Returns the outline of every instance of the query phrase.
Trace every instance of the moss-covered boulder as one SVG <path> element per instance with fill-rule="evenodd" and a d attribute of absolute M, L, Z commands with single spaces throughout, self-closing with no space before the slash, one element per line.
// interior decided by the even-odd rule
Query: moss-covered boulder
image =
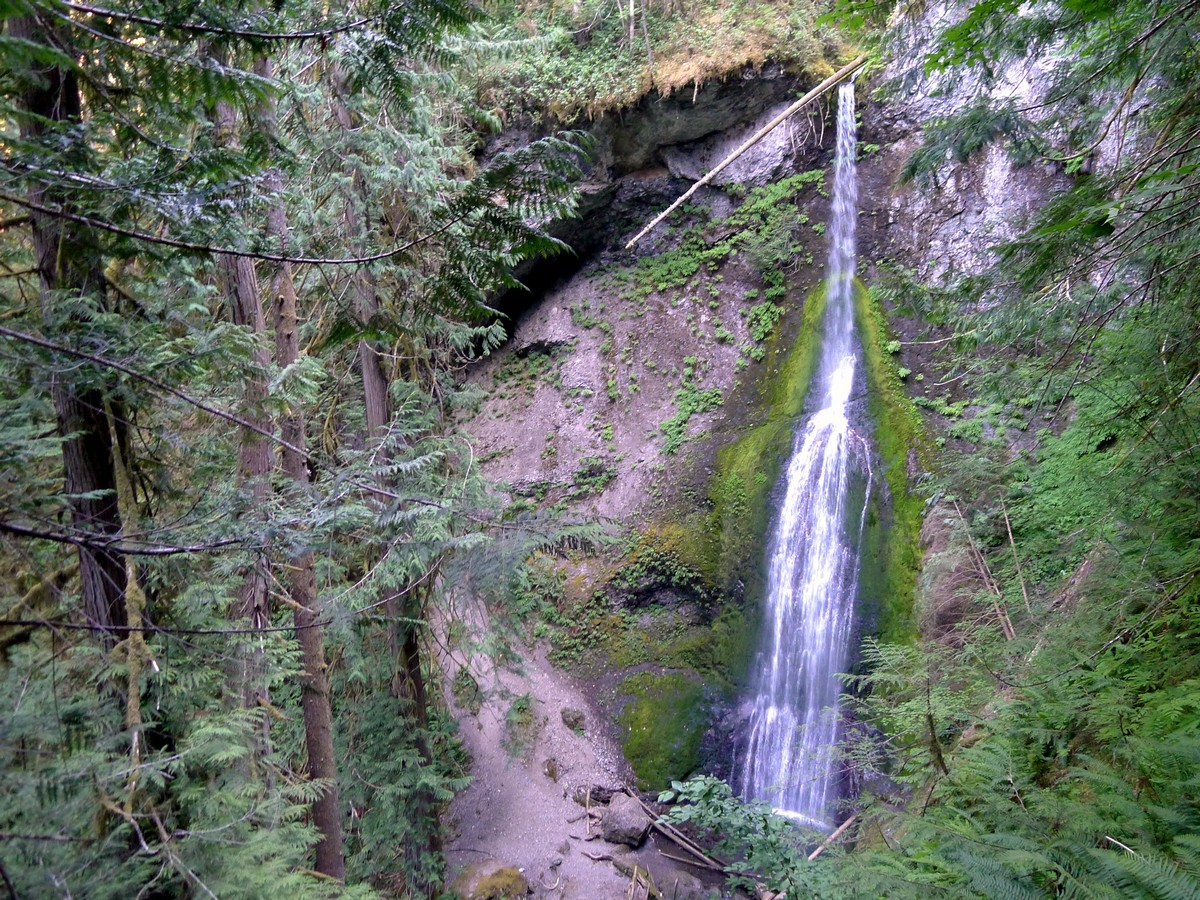
<path fill-rule="evenodd" d="M 619 716 L 619 722 L 624 733 L 623 750 L 637 777 L 639 787 L 645 790 L 657 790 L 667 787 L 671 781 L 684 779 L 696 769 L 700 760 L 700 749 L 708 718 L 708 703 L 703 686 L 693 677 L 677 672 L 662 674 L 642 672 L 626 678 L 618 692 L 628 698 Z"/>

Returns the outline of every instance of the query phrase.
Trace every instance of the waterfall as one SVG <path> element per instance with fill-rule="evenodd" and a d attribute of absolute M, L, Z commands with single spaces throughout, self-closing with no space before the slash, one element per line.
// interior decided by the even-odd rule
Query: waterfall
<path fill-rule="evenodd" d="M 831 256 L 821 354 L 810 393 L 810 413 L 797 430 L 785 476 L 784 496 L 771 542 L 765 611 L 747 745 L 740 771 L 742 792 L 749 798 L 765 800 L 783 814 L 822 827 L 836 790 L 832 752 L 838 736 L 838 682 L 835 675 L 847 667 L 858 575 L 858 546 L 865 520 L 866 497 L 860 510 L 848 510 L 849 486 L 857 465 L 866 478 L 869 497 L 871 476 L 866 441 L 853 427 L 850 406 L 860 354 L 854 328 L 853 291 L 857 205 L 854 86 L 849 83 L 840 87 L 831 238 Z"/>

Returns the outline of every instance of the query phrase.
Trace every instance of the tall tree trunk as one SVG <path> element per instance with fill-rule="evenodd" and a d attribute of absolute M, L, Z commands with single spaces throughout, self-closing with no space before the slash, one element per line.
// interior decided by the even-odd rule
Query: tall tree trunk
<path fill-rule="evenodd" d="M 262 520 L 270 495 L 270 475 L 274 467 L 272 445 L 267 436 L 272 430 L 272 421 L 266 410 L 270 351 L 264 343 L 252 351 L 253 371 L 244 386 L 242 416 L 252 427 L 240 427 L 238 455 L 238 480 L 243 489 L 249 492 L 249 515 Z M 257 337 L 264 337 L 267 331 L 254 264 L 250 258 L 220 254 L 216 259 L 218 277 L 227 301 L 231 320 Z M 268 558 L 265 549 L 257 549 L 253 560 L 245 568 L 232 617 L 256 630 L 267 627 L 270 619 Z M 269 703 L 265 677 L 266 663 L 260 646 L 251 641 L 252 645 L 240 656 L 238 677 L 245 704 L 248 708 Z M 227 147 L 237 147 L 237 112 L 229 102 L 219 101 L 213 113 L 217 145 Z M 261 751 L 270 749 L 265 719 Z"/>
<path fill-rule="evenodd" d="M 112 443 L 106 415 L 104 391 L 96 386 L 94 377 L 53 373 L 51 389 L 59 433 L 63 438 L 64 487 L 71 506 L 73 525 L 84 539 L 95 539 L 96 543 L 78 546 L 83 609 L 88 622 L 97 628 L 102 643 L 110 649 L 120 640 L 126 621 L 125 602 L 126 575 L 124 555 L 101 544 L 120 535 L 122 527 L 116 492 Z M 101 295 L 104 290 L 103 260 L 95 236 L 88 227 L 43 213 L 31 212 L 32 240 L 40 286 L 40 304 L 48 330 L 63 328 L 55 309 L 55 295 L 66 291 L 80 296 Z M 80 122 L 82 117 L 78 82 L 74 74 L 51 66 L 27 73 L 20 101 L 25 113 L 19 127 L 26 140 L 36 140 L 51 130 L 47 122 Z M 35 16 L 21 16 L 8 20 L 11 37 L 43 46 L 63 47 L 65 43 Z M 65 207 L 65 198 L 52 188 L 40 184 L 29 189 L 30 200 L 41 207 Z"/>
<path fill-rule="evenodd" d="M 318 601 L 313 553 L 307 551 L 289 560 L 287 578 L 302 662 L 301 693 L 310 777 L 328 781 L 328 787 L 313 804 L 313 820 L 321 836 L 316 851 L 316 871 L 340 880 L 344 878 L 343 838 L 336 761 L 334 753 L 331 696 Z M 299 360 L 297 298 L 290 264 L 280 263 L 272 277 L 271 288 L 277 365 L 284 368 Z M 298 494 L 309 481 L 306 455 L 302 452 L 307 440 L 303 413 L 294 410 L 281 417 L 282 469 Z M 288 246 L 289 228 L 284 203 L 276 201 L 267 212 L 267 232 L 283 249 Z M 265 137 L 273 138 L 276 130 L 274 103 L 265 103 L 259 108 L 257 125 Z M 283 197 L 283 180 L 276 169 L 267 176 L 265 187 L 268 195 Z M 260 62 L 257 72 L 265 78 L 272 77 L 272 61 L 268 58 Z"/>
<path fill-rule="evenodd" d="M 414 584 L 404 596 L 402 605 L 397 603 L 394 591 L 388 590 L 384 605 L 392 664 L 391 690 L 394 697 L 408 702 L 416 729 L 417 745 L 425 766 L 433 766 L 433 753 L 428 737 L 428 706 L 421 659 L 420 629 L 414 623 L 424 616 L 424 591 Z M 372 445 L 384 442 L 391 419 L 389 380 L 382 356 L 373 342 L 363 339 L 358 343 L 368 441 Z M 347 233 L 356 244 L 355 249 L 362 255 L 368 254 L 366 189 L 360 167 L 343 155 L 343 164 L 351 169 L 349 183 L 344 193 L 344 220 Z M 437 800 L 430 788 L 418 788 L 413 811 L 414 819 L 427 825 L 427 839 L 424 849 L 438 853 L 442 847 L 437 815 Z M 353 287 L 358 316 L 364 324 L 370 325 L 380 312 L 374 275 L 364 267 L 354 274 Z M 347 90 L 344 74 L 336 69 L 333 73 L 334 116 L 348 140 L 352 138 L 354 127 L 353 117 L 345 102 Z M 388 461 L 385 455 L 378 463 Z"/>

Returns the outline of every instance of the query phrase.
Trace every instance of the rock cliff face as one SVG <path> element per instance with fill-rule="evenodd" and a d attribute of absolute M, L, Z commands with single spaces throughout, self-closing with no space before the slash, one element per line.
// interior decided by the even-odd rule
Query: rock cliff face
<path fill-rule="evenodd" d="M 754 121 L 792 95 L 797 82 L 777 68 L 769 67 L 761 71 L 747 70 L 724 81 L 709 83 L 690 95 L 680 92 L 664 97 L 656 93 L 649 94 L 634 108 L 602 119 L 593 129 L 599 144 L 598 163 L 617 178 L 663 162 L 663 153 L 688 155 L 687 147 L 708 138 L 724 135 Z"/>
<path fill-rule="evenodd" d="M 876 196 L 875 209 L 887 216 L 887 235 L 882 249 L 889 258 L 915 271 L 924 282 L 949 284 L 959 277 L 980 273 L 991 261 L 990 247 L 1014 237 L 1022 225 L 1053 194 L 1070 184 L 1058 164 L 1036 163 L 1019 167 L 1002 141 L 996 141 L 965 163 L 948 157 L 931 178 L 900 185 L 897 176 L 909 156 L 920 146 L 924 129 L 965 108 L 980 94 L 1024 108 L 1044 101 L 1048 81 L 1045 63 L 1031 58 L 1010 63 L 986 86 L 979 76 L 954 77 L 925 71 L 925 58 L 938 34 L 960 15 L 955 4 L 929 4 L 918 17 L 898 24 L 894 31 L 892 60 L 881 78 L 886 99 L 877 100 L 865 113 L 866 141 L 882 146 L 880 163 L 889 179 Z"/>
<path fill-rule="evenodd" d="M 477 440 L 487 474 L 519 495 L 547 505 L 565 500 L 584 514 L 607 516 L 631 525 L 651 518 L 685 475 L 680 459 L 696 457 L 704 439 L 665 453 L 664 425 L 680 414 L 679 390 L 719 391 L 723 402 L 685 416 L 680 428 L 691 439 L 721 423 L 736 430 L 743 409 L 730 395 L 759 377 L 765 367 L 748 359 L 741 348 L 755 345 L 749 311 L 762 287 L 758 264 L 745 253 L 721 253 L 718 246 L 746 225 L 719 225 L 737 208 L 748 187 L 761 186 L 821 163 L 828 151 L 812 139 L 821 129 L 806 120 L 785 126 L 741 158 L 720 186 L 697 193 L 689 212 L 660 227 L 629 252 L 623 244 L 713 164 L 776 113 L 797 85 L 779 72 L 769 71 L 706 87 L 694 96 L 648 97 L 635 109 L 603 120 L 594 127 L 597 149 L 583 216 L 559 230 L 574 252 L 523 274 L 535 292 L 510 298 L 505 305 L 516 321 L 506 350 L 478 367 L 472 376 L 488 389 L 489 399 L 465 430 Z M 795 242 L 800 255 L 792 264 L 805 288 L 818 280 L 823 241 L 813 226 L 823 221 L 827 200 L 810 189 L 803 208 L 810 227 Z"/>

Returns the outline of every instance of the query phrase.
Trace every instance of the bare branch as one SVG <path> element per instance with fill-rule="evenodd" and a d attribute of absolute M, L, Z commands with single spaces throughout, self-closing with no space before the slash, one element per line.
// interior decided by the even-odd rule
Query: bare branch
<path fill-rule="evenodd" d="M 365 256 L 355 257 L 310 257 L 247 251 L 167 238 L 111 224 L 61 208 L 47 207 L 16 195 L 0 192 L 0 199 L 41 214 L 74 222 L 124 237 L 173 248 L 208 254 L 222 254 L 230 256 L 271 262 L 301 265 L 361 265 L 393 258 L 440 235 L 464 219 L 468 213 L 464 212 L 424 235 L 392 249 Z"/>
<path fill-rule="evenodd" d="M 71 2 L 62 2 L 63 6 L 80 13 L 155 27 L 167 31 L 174 30 L 197 34 L 205 34 L 259 40 L 282 41 L 300 41 L 329 38 L 355 29 L 378 20 L 381 16 L 365 17 L 323 29 L 292 32 L 271 32 L 248 29 L 237 29 L 199 23 L 173 23 L 147 16 Z"/>
<path fill-rule="evenodd" d="M 247 542 L 242 538 L 231 538 L 204 544 L 171 546 L 130 543 L 125 539 L 118 537 L 105 539 L 98 537 L 83 537 L 62 532 L 48 531 L 10 522 L 0 521 L 0 532 L 18 536 L 120 553 L 124 555 L 159 556 L 199 553 L 244 546 Z"/>

